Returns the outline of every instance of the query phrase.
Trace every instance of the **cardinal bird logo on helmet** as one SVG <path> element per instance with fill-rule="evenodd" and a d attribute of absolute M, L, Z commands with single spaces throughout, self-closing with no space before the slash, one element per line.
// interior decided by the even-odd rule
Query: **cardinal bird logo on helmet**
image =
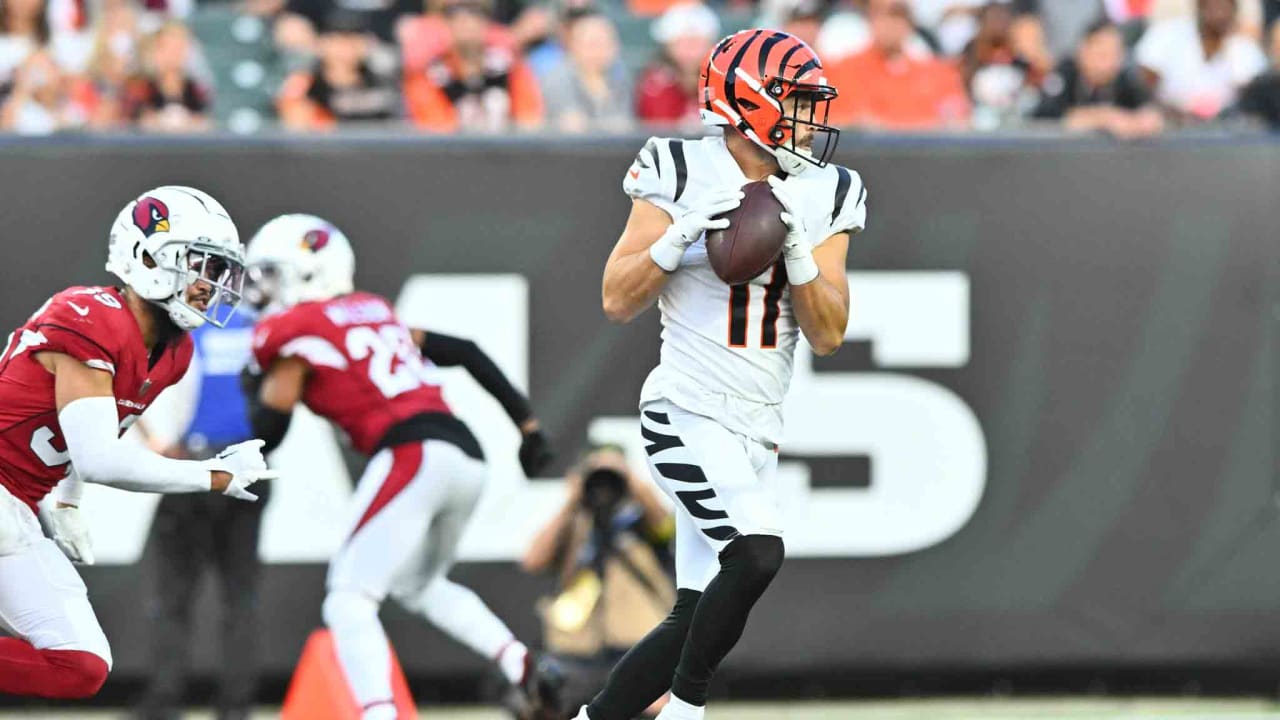
<path fill-rule="evenodd" d="M 313 252 L 321 250 L 329 244 L 330 238 L 330 234 L 328 230 L 324 229 L 316 229 L 307 232 L 303 237 L 302 244 L 303 247 Z"/>
<path fill-rule="evenodd" d="M 146 237 L 150 237 L 157 232 L 166 232 L 170 231 L 169 210 L 166 204 L 158 199 L 148 196 L 137 201 L 132 214 L 134 223 L 143 233 Z"/>

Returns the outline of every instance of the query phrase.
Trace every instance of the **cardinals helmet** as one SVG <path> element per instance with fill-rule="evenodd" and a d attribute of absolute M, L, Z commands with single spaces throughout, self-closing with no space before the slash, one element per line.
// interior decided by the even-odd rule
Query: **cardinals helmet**
<path fill-rule="evenodd" d="M 303 302 L 328 299 L 354 290 L 354 254 L 348 238 L 332 224 L 316 216 L 303 214 L 289 214 L 274 218 L 263 226 L 251 239 L 247 253 L 249 284 L 246 295 L 250 303 L 261 310 L 272 312 Z"/>
<path fill-rule="evenodd" d="M 165 308 L 174 324 L 185 330 L 192 330 L 207 322 L 222 327 L 230 319 L 241 299 L 244 265 L 242 245 L 235 225 L 222 205 L 202 191 L 182 186 L 162 186 L 146 192 L 124 207 L 118 215 L 110 232 L 106 268 L 141 297 Z"/>

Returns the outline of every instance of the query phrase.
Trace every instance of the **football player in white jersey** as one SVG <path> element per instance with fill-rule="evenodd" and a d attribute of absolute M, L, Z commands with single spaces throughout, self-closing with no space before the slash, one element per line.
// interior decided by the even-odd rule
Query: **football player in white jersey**
<path fill-rule="evenodd" d="M 723 135 L 700 140 L 650 139 L 624 177 L 624 191 L 634 200 L 630 217 L 603 273 L 603 306 L 611 321 L 628 322 L 657 301 L 663 323 L 661 360 L 645 382 L 641 399 L 642 428 L 652 475 L 677 506 L 677 601 L 669 617 L 619 662 L 601 693 L 577 715 L 578 720 L 630 720 L 670 688 L 672 697 L 659 720 L 702 720 L 711 675 L 742 634 L 750 610 L 782 565 L 784 551 L 774 481 L 782 426 L 782 404 L 790 380 L 798 331 L 819 355 L 834 353 L 843 342 L 850 307 L 845 262 L 850 235 L 864 228 L 866 192 L 857 173 L 830 163 L 839 132 L 824 122 L 836 89 L 826 83 L 819 57 L 802 41 L 784 32 L 749 29 L 718 42 L 704 66 L 701 79 L 704 121 L 723 127 Z M 743 184 L 767 179 L 785 210 L 781 217 L 789 230 L 780 262 L 748 284 L 730 287 L 709 267 L 703 232 L 728 225 L 714 217 L 738 206 Z"/>

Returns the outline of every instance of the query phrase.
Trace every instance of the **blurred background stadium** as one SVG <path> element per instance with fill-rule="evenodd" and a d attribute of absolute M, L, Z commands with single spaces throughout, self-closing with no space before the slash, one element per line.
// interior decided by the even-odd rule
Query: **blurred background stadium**
<path fill-rule="evenodd" d="M 164 182 L 201 186 L 228 206 L 245 237 L 279 212 L 315 212 L 339 224 L 356 243 L 359 286 L 393 297 L 409 321 L 476 339 L 528 393 L 562 452 L 552 477 L 524 480 L 515 459 L 516 436 L 499 407 L 465 375 L 451 376 L 449 398 L 494 458 L 491 488 L 467 535 L 457 576 L 474 586 L 522 637 L 539 638 L 557 578 L 521 568 L 531 541 L 564 501 L 562 475 L 587 442 L 620 442 L 640 468 L 635 397 L 657 354 L 657 318 L 611 327 L 597 308 L 599 273 L 628 210 L 620 179 L 646 135 L 698 135 L 696 67 L 719 36 L 753 26 L 784 28 L 815 45 L 841 94 L 831 118 L 845 130 L 837 160 L 861 172 L 869 188 L 869 224 L 850 252 L 854 311 L 845 349 L 833 358 L 801 357 L 788 406 L 788 562 L 715 686 L 712 719 L 1280 717 L 1280 569 L 1280 485 L 1280 251 L 1274 215 L 1280 180 L 1280 0 L 735 0 L 705 4 L 665 0 L 98 0 L 0 0 L 0 229 L 8 249 L 0 279 L 0 326 L 14 328 L 48 296 L 69 284 L 102 282 L 107 224 L 127 197 Z M 357 464 L 325 424 L 302 420 L 273 460 L 284 472 L 263 519 L 259 714 L 274 717 L 308 634 L 319 624 L 324 568 Z M 126 717 L 155 671 L 156 555 L 147 542 L 157 501 L 93 486 L 86 503 L 100 564 L 82 570 L 117 661 L 103 694 L 85 709 L 0 699 L 0 718 Z M 488 719 L 492 680 L 483 663 L 393 607 L 383 614 L 425 717 Z M 211 581 L 194 597 L 188 702 L 208 704 L 220 662 L 219 597 Z"/>

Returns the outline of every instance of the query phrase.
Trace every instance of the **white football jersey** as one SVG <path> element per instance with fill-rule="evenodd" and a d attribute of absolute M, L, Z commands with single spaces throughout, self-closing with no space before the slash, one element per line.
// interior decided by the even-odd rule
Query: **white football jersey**
<path fill-rule="evenodd" d="M 798 332 L 783 263 L 779 262 L 748 284 L 730 287 L 711 270 L 703 237 L 689 248 L 658 299 L 663 328 L 660 363 L 643 385 L 641 404 L 664 398 L 689 411 L 719 420 L 728 429 L 767 443 L 779 444 L 782 430 L 782 403 L 790 382 Z M 694 140 L 651 138 L 624 177 L 624 190 L 630 197 L 649 201 L 676 218 L 700 204 L 709 192 L 743 186 L 749 182 L 728 150 L 722 136 Z M 860 231 L 865 227 L 866 191 L 857 173 L 833 164 L 786 178 L 799 202 L 814 247 L 838 233 Z"/>

